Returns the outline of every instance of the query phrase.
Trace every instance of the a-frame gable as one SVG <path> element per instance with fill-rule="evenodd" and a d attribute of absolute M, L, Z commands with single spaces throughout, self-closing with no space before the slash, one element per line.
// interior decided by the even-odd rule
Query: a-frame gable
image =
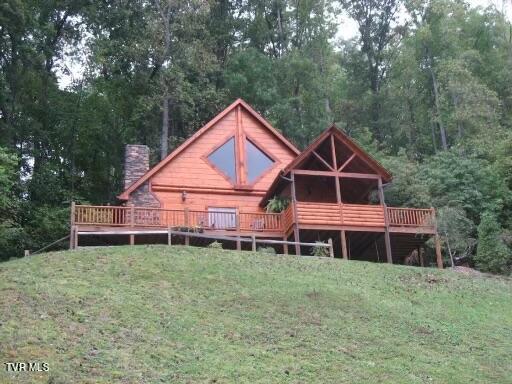
<path fill-rule="evenodd" d="M 260 206 L 264 205 L 268 199 L 272 197 L 276 191 L 283 187 L 282 176 L 286 177 L 293 171 L 298 174 L 303 174 L 332 176 L 337 174 L 343 177 L 348 177 L 364 179 L 380 179 L 384 182 L 390 182 L 392 175 L 380 163 L 365 151 L 352 139 L 334 125 L 332 125 L 324 131 L 298 156 L 292 161 L 274 181 L 261 201 Z"/>
<path fill-rule="evenodd" d="M 247 115 L 268 133 L 273 137 L 294 156 L 299 154 L 300 151 L 251 107 L 241 99 L 238 99 L 221 112 L 182 144 L 135 182 L 117 197 L 122 200 L 128 200 L 131 193 L 148 181 L 158 173 L 168 164 L 186 150 L 210 130 L 223 120 L 233 113 L 238 110 Z M 256 138 L 253 139 L 250 134 L 246 137 L 258 148 L 258 144 Z M 205 155 L 201 159 L 206 160 Z M 218 143 L 219 147 L 223 143 Z M 239 115 L 237 111 L 237 116 Z"/>
<path fill-rule="evenodd" d="M 381 164 L 365 151 L 352 139 L 334 125 L 333 125 L 320 134 L 292 163 L 290 163 L 283 172 L 287 173 L 294 169 L 312 169 L 322 171 L 353 173 L 373 173 L 379 176 L 386 182 L 391 180 L 391 175 Z M 336 158 L 336 164 L 333 163 Z"/>

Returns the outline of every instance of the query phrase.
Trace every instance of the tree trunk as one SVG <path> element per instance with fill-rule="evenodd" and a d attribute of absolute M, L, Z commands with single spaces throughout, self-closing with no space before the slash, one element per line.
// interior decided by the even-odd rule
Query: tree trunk
<path fill-rule="evenodd" d="M 457 120 L 456 122 L 458 139 L 460 141 L 462 141 L 464 134 L 464 127 L 463 122 L 458 119 Z M 459 96 L 455 94 L 452 94 L 452 100 L 454 105 L 455 111 L 456 113 L 459 107 Z"/>
<path fill-rule="evenodd" d="M 166 94 L 163 99 L 162 118 L 161 141 L 161 159 L 163 159 L 167 156 L 168 152 L 168 146 L 169 124 L 169 96 Z"/>
<path fill-rule="evenodd" d="M 437 151 L 436 137 L 435 128 L 435 124 L 432 120 L 431 122 L 431 132 L 433 145 L 434 153 L 438 152 Z"/>
<path fill-rule="evenodd" d="M 279 56 L 281 57 L 283 53 L 284 42 L 283 35 L 283 30 L 281 16 L 281 11 L 280 6 L 278 6 L 277 13 L 278 30 L 279 38 Z"/>
<path fill-rule="evenodd" d="M 429 70 L 431 75 L 433 89 L 435 109 L 436 109 L 436 121 L 439 128 L 440 133 L 441 143 L 443 150 L 447 150 L 448 148 L 446 131 L 442 121 L 440 99 L 437 80 L 434 72 L 431 66 L 429 66 Z"/>

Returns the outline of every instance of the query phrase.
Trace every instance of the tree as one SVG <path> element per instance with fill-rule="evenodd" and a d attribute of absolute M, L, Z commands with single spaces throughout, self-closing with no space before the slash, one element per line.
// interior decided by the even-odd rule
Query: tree
<path fill-rule="evenodd" d="M 447 254 L 449 255 L 452 267 L 455 265 L 455 260 L 470 258 L 472 255 L 477 242 L 474 236 L 474 224 L 466 216 L 464 211 L 460 208 L 446 207 L 441 207 L 437 212 L 437 226 L 439 234 L 441 237 L 446 248 Z"/>
<path fill-rule="evenodd" d="M 342 6 L 353 19 L 357 22 L 359 31 L 360 50 L 365 59 L 366 75 L 369 87 L 372 97 L 370 113 L 373 132 L 383 141 L 385 136 L 380 122 L 381 106 L 380 94 L 383 82 L 388 72 L 390 65 L 390 48 L 393 41 L 403 32 L 401 28 L 397 28 L 396 24 L 398 19 L 398 14 L 401 4 L 400 0 L 366 0 L 362 1 L 350 0 L 341 0 Z"/>
<path fill-rule="evenodd" d="M 19 255 L 19 251 L 23 245 L 23 230 L 19 221 L 19 214 L 20 200 L 17 194 L 17 173 L 16 169 L 18 162 L 15 156 L 9 153 L 4 148 L 0 147 L 0 260 L 5 259 Z"/>
<path fill-rule="evenodd" d="M 484 271 L 495 273 L 510 273 L 512 269 L 512 254 L 511 250 L 507 248 L 502 238 L 502 229 L 497 221 L 494 212 L 487 211 L 482 215 L 482 219 L 478 227 L 478 243 L 477 252 L 475 258 L 476 264 L 478 268 Z"/>

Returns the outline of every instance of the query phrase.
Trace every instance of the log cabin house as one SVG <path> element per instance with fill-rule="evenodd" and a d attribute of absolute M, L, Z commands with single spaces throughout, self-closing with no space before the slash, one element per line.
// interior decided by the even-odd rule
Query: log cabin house
<path fill-rule="evenodd" d="M 420 248 L 428 238 L 435 237 L 438 267 L 442 267 L 439 239 L 436 232 L 434 209 L 399 208 L 386 206 L 383 186 L 392 180 L 391 174 L 341 130 L 332 125 L 322 133 L 302 152 L 298 149 L 243 100 L 238 99 L 152 168 L 149 168 L 149 148 L 141 145 L 127 145 L 125 157 L 125 190 L 118 196 L 122 206 L 98 206 L 72 205 L 70 247 L 76 249 L 79 241 L 92 238 L 86 235 L 121 237 L 132 244 L 147 241 L 147 236 L 165 236 L 165 230 L 171 228 L 232 237 L 238 250 L 246 246 L 236 239 L 251 237 L 299 242 L 332 241 L 335 257 L 393 263 L 404 263 L 412 251 L 421 256 Z M 311 250 L 296 244 L 290 248 L 285 244 L 280 251 L 306 256 Z M 271 198 L 289 204 L 280 212 L 267 212 L 266 207 Z M 190 243 L 189 237 L 183 236 L 184 243 Z M 419 257 L 418 264 L 423 264 L 423 258 Z M 377 196 L 376 201 L 369 196 Z"/>

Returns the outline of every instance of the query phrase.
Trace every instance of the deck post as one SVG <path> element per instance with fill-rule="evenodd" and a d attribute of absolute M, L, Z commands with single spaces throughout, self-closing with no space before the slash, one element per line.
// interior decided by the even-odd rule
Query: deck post
<path fill-rule="evenodd" d="M 78 247 L 78 230 L 76 226 L 74 226 L 73 231 L 73 248 L 75 251 Z"/>
<path fill-rule="evenodd" d="M 387 206 L 386 207 L 382 182 L 382 178 L 379 177 L 378 182 L 379 201 L 383 208 L 385 227 L 385 231 L 384 235 L 387 262 L 391 264 L 393 263 L 392 256 L 391 243 L 389 229 L 389 222 Z"/>
<path fill-rule="evenodd" d="M 238 207 L 236 210 L 236 217 L 235 215 L 236 223 L 236 229 L 238 234 L 236 243 L 236 247 L 237 251 L 241 251 L 241 243 L 239 233 L 240 235 L 240 215 Z"/>
<path fill-rule="evenodd" d="M 329 256 L 332 258 L 334 258 L 333 243 L 332 238 L 330 238 L 328 239 L 329 249 Z"/>
<path fill-rule="evenodd" d="M 69 250 L 74 250 L 74 246 L 75 232 L 75 227 L 73 224 L 70 229 L 69 244 Z"/>
<path fill-rule="evenodd" d="M 283 244 L 283 251 L 285 255 L 288 255 L 288 244 Z M 283 237 L 283 241 L 287 241 L 287 237 L 285 237 L 287 236 Z"/>
<path fill-rule="evenodd" d="M 185 226 L 187 227 L 187 231 L 188 231 L 189 225 L 189 209 L 190 208 L 186 207 L 184 209 L 184 216 Z M 190 237 L 187 235 L 185 235 L 185 245 L 188 246 L 190 245 Z"/>
<path fill-rule="evenodd" d="M 389 230 L 386 226 L 385 233 L 385 239 L 384 237 L 385 242 L 386 254 L 387 261 L 388 263 L 393 264 L 391 246 L 391 242 L 390 237 Z"/>
<path fill-rule="evenodd" d="M 172 239 L 171 226 L 168 226 L 168 245 L 171 246 L 172 244 Z"/>
<path fill-rule="evenodd" d="M 345 230 L 341 230 L 340 232 L 341 238 L 342 254 L 342 258 L 346 260 L 348 260 L 348 256 L 346 238 L 346 234 Z"/>
<path fill-rule="evenodd" d="M 443 269 L 443 262 L 441 249 L 441 245 L 440 238 L 437 232 L 436 231 L 435 238 L 435 246 L 436 256 L 437 266 L 439 269 Z"/>
<path fill-rule="evenodd" d="M 257 251 L 256 242 L 256 236 L 254 235 L 251 236 L 252 242 L 252 251 L 255 252 Z"/>
<path fill-rule="evenodd" d="M 296 204 L 297 200 L 296 196 L 295 179 L 295 173 L 292 169 L 291 174 L 291 182 L 292 180 L 291 189 L 292 199 L 294 218 L 294 240 L 296 244 L 295 245 L 295 254 L 299 256 L 301 255 L 301 251 L 300 246 L 298 243 L 300 242 L 300 233 L 298 223 L 299 220 L 297 212 L 297 206 Z"/>
<path fill-rule="evenodd" d="M 135 224 L 135 207 L 133 203 L 130 203 L 130 227 L 132 227 L 133 228 Z M 130 234 L 129 237 L 129 243 L 130 245 L 134 245 L 135 241 L 135 236 L 134 234 Z"/>
<path fill-rule="evenodd" d="M 73 201 L 71 202 L 70 211 L 70 229 L 69 248 L 70 250 L 74 249 L 74 243 L 73 245 L 74 239 L 74 233 L 75 213 L 75 202 Z"/>

